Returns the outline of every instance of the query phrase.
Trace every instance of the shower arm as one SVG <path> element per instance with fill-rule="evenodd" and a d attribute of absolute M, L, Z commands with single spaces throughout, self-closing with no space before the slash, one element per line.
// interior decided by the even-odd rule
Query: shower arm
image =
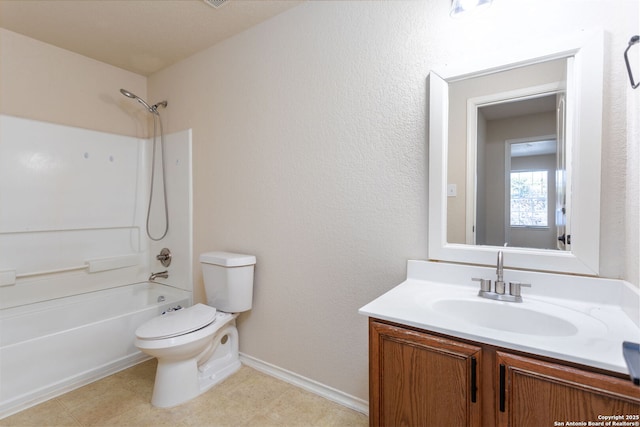
<path fill-rule="evenodd" d="M 120 89 L 121 94 L 129 98 L 134 99 L 142 105 L 152 114 L 158 114 L 157 110 L 159 106 L 160 107 L 167 108 L 167 101 L 162 101 L 155 104 L 151 106 L 144 100 L 138 96 L 129 91 L 125 89 Z"/>

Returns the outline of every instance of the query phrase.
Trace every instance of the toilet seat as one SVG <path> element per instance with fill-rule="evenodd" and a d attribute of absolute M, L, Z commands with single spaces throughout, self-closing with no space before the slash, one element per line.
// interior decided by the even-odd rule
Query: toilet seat
<path fill-rule="evenodd" d="M 135 333 L 137 338 L 141 340 L 161 340 L 181 336 L 203 328 L 215 322 L 217 310 L 215 308 L 202 304 L 196 304 L 191 307 L 169 312 L 152 319 L 139 327 Z"/>

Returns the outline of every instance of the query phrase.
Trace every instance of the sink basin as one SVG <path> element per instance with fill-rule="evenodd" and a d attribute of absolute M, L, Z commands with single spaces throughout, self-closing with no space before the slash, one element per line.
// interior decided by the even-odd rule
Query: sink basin
<path fill-rule="evenodd" d="M 555 336 L 571 336 L 578 333 L 578 328 L 571 322 L 561 317 L 543 311 L 533 310 L 516 303 L 463 299 L 441 299 L 432 303 L 431 308 L 440 314 L 479 326 L 508 332 L 532 335 Z M 581 313 L 574 313 L 583 316 Z"/>

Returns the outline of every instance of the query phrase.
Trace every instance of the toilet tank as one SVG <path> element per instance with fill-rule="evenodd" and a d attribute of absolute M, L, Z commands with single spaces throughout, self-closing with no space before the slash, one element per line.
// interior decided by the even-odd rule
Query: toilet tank
<path fill-rule="evenodd" d="M 256 262 L 255 256 L 226 252 L 207 252 L 200 255 L 200 259 L 203 275 L 207 304 L 223 312 L 236 313 L 250 310 L 252 306 L 253 290 L 254 266 Z"/>

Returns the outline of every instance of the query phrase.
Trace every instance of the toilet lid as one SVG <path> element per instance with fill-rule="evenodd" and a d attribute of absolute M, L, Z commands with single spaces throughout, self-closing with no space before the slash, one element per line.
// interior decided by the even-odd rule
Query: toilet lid
<path fill-rule="evenodd" d="M 147 339 L 147 340 L 168 338 L 186 334 L 204 327 L 208 325 L 214 321 L 216 316 L 216 309 L 212 307 L 202 304 L 197 304 L 191 307 L 169 312 L 150 320 L 139 327 L 136 331 L 136 336 L 140 339 Z"/>

